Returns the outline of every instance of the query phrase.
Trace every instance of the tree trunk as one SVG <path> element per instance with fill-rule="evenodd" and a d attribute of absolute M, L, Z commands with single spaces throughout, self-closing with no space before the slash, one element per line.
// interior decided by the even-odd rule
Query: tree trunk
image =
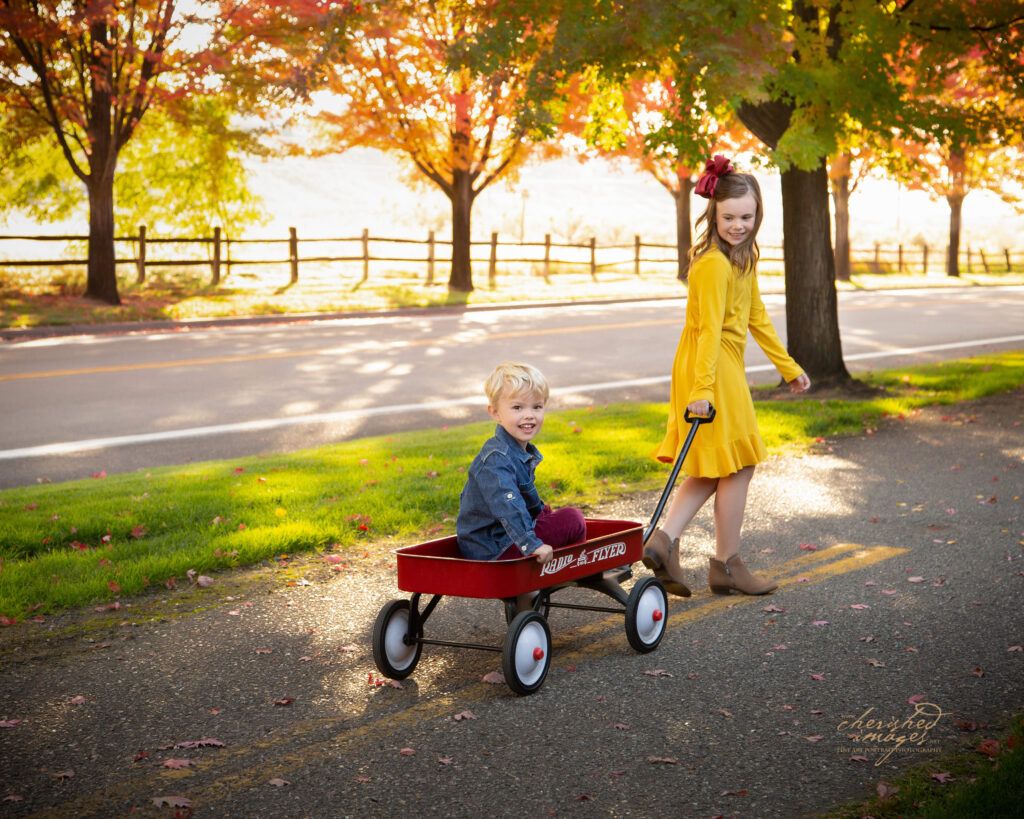
<path fill-rule="evenodd" d="M 472 180 L 468 171 L 456 170 L 453 174 L 453 180 L 451 201 L 452 209 L 452 261 L 449 282 L 449 289 L 468 293 L 473 291 L 471 256 L 471 210 L 474 198 L 472 188 Z"/>
<path fill-rule="evenodd" d="M 787 348 L 796 361 L 802 366 L 816 386 L 841 386 L 851 380 L 843 360 L 839 330 L 834 258 L 830 238 L 828 198 L 828 180 L 825 162 L 824 157 L 814 171 L 803 171 L 791 168 L 782 173 L 783 228 L 787 327 Z"/>
<path fill-rule="evenodd" d="M 835 209 L 834 219 L 835 229 L 835 263 L 836 279 L 846 282 L 850 280 L 851 270 L 850 242 L 849 237 L 849 222 L 850 178 L 849 174 L 843 174 L 832 178 L 832 193 Z"/>
<path fill-rule="evenodd" d="M 89 216 L 89 228 L 86 296 L 114 305 L 120 304 L 116 274 L 114 238 L 114 216 L 113 174 L 91 175 L 88 182 Z"/>
<path fill-rule="evenodd" d="M 950 208 L 949 237 L 946 267 L 947 277 L 959 277 L 959 253 L 962 205 L 964 197 L 960 194 L 947 197 Z"/>
<path fill-rule="evenodd" d="M 677 278 L 681 281 L 685 281 L 688 275 L 689 263 L 689 255 L 692 244 L 691 215 L 691 193 L 695 184 L 689 177 L 679 174 L 679 189 L 673 194 L 676 210 L 677 240 L 677 253 L 678 265 Z"/>

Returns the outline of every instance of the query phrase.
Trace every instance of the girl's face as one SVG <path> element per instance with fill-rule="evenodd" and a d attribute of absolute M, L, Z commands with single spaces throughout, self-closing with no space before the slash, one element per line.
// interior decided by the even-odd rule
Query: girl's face
<path fill-rule="evenodd" d="M 716 203 L 716 228 L 721 239 L 732 247 L 741 243 L 750 236 L 754 228 L 757 212 L 757 204 L 753 194 L 748 193 L 741 197 L 726 199 Z"/>

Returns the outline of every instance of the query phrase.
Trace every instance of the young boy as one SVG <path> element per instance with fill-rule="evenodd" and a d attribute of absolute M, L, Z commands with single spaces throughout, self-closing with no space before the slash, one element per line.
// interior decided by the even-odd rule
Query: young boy
<path fill-rule="evenodd" d="M 538 370 L 526 364 L 504 363 L 495 368 L 484 384 L 488 402 L 488 412 L 497 423 L 494 436 L 486 442 L 470 466 L 467 481 L 461 495 L 456 528 L 459 548 L 466 558 L 486 560 L 534 555 L 538 563 L 547 563 L 552 557 L 553 549 L 582 541 L 586 536 L 585 519 L 579 510 L 569 507 L 553 511 L 542 503 L 535 486 L 535 469 L 543 457 L 531 441 L 542 428 L 549 389 L 547 381 Z"/>

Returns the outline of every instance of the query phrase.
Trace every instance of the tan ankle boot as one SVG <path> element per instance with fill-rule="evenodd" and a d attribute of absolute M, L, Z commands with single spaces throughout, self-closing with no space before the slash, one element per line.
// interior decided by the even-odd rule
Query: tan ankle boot
<path fill-rule="evenodd" d="M 772 592 L 777 588 L 777 584 L 766 580 L 752 573 L 744 564 L 739 555 L 735 554 L 724 563 L 714 558 L 709 558 L 709 570 L 708 581 L 711 591 L 717 594 L 728 594 L 734 591 L 750 595 L 762 595 Z"/>
<path fill-rule="evenodd" d="M 683 597 L 691 597 L 691 590 L 686 586 L 678 555 L 679 539 L 670 541 L 667 535 L 660 529 L 656 529 L 645 546 L 643 554 L 643 562 L 646 567 L 652 570 L 662 583 L 668 593 Z"/>

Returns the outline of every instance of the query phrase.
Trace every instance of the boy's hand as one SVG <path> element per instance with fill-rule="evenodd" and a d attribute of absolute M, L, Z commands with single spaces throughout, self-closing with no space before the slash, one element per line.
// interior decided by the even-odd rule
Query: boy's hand
<path fill-rule="evenodd" d="M 553 548 L 549 545 L 543 544 L 533 553 L 537 561 L 543 565 L 548 563 L 553 558 Z"/>

